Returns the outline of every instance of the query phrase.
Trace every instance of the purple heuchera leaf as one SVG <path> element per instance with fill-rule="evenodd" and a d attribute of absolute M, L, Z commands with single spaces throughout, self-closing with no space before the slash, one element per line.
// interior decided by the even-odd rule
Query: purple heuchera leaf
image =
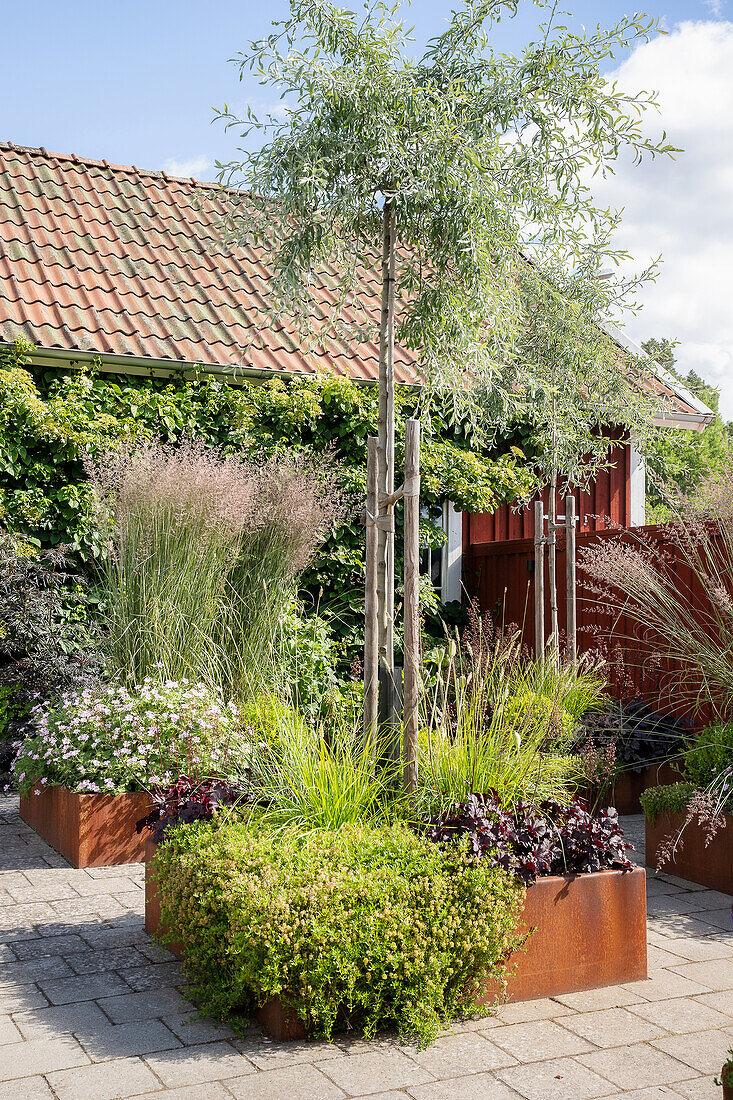
<path fill-rule="evenodd" d="M 519 802 L 510 810 L 504 808 L 493 791 L 486 794 L 471 794 L 465 803 L 458 804 L 424 826 L 425 835 L 435 843 L 445 844 L 467 836 L 471 850 L 480 857 L 521 877 L 527 886 L 540 877 L 557 874 L 590 873 L 604 869 L 631 870 L 632 865 L 625 854 L 631 845 L 627 843 L 619 826 L 617 812 L 611 808 L 593 816 L 579 803 L 564 805 L 554 801 L 544 801 L 538 804 Z"/>

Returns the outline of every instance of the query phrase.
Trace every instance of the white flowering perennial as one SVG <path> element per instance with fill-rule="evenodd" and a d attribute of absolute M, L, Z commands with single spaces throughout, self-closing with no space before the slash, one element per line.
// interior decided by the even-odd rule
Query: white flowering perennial
<path fill-rule="evenodd" d="M 32 712 L 36 733 L 22 743 L 11 770 L 20 792 L 26 793 L 37 783 L 62 785 L 77 792 L 114 793 L 169 785 L 182 774 L 195 778 L 235 778 L 247 769 L 251 745 L 249 731 L 242 731 L 235 703 L 224 704 L 205 685 L 147 680 L 136 690 L 115 684 L 96 689 L 69 692 L 52 705 L 41 704 Z"/>

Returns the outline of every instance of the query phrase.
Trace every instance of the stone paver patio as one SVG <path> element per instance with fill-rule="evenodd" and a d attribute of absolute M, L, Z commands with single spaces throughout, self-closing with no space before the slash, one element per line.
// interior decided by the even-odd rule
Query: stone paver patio
<path fill-rule="evenodd" d="M 272 1043 L 255 1031 L 242 1038 L 195 1016 L 193 1007 L 183 998 L 180 966 L 152 943 L 143 930 L 143 867 L 74 870 L 20 820 L 14 799 L 0 801 L 0 1100 L 100 1100 L 163 1096 L 168 1100 L 314 1100 L 369 1096 L 379 1100 L 576 1100 L 622 1096 L 630 1100 L 721 1097 L 712 1080 L 733 1040 L 733 932 L 730 897 L 663 875 L 649 879 L 649 979 L 644 982 L 503 1007 L 496 1016 L 459 1025 L 424 1052 L 387 1037 L 370 1043 L 348 1038 L 334 1044 Z M 632 838 L 639 833 L 639 819 L 624 821 Z"/>

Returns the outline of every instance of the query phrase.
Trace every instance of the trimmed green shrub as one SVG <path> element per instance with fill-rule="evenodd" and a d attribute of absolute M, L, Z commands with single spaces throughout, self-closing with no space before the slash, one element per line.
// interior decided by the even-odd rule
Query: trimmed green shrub
<path fill-rule="evenodd" d="M 695 789 L 694 784 L 687 781 L 681 781 L 673 784 L 651 787 L 640 794 L 640 802 L 646 818 L 653 826 L 660 816 L 670 817 L 675 814 L 685 812 Z"/>
<path fill-rule="evenodd" d="M 158 851 L 155 863 L 164 918 L 173 939 L 184 943 L 187 974 L 193 992 L 206 1012 L 237 1024 L 236 1013 L 248 1014 L 276 995 L 300 1017 L 309 1034 L 330 1037 L 338 1022 L 350 1020 L 371 1036 L 381 1026 L 395 1025 L 403 1037 L 429 1043 L 448 1019 L 477 1010 L 477 997 L 489 981 L 501 984 L 503 961 L 519 941 L 515 931 L 525 890 L 509 873 L 487 867 L 458 846 L 445 853 L 400 825 L 377 829 L 360 826 L 303 834 L 297 830 L 273 832 L 233 822 L 218 828 L 208 825 L 178 827 Z"/>
<path fill-rule="evenodd" d="M 733 765 L 733 723 L 723 723 L 709 726 L 690 738 L 687 742 L 684 757 L 684 769 L 688 777 L 696 788 L 705 789 L 718 778 L 725 769 Z"/>

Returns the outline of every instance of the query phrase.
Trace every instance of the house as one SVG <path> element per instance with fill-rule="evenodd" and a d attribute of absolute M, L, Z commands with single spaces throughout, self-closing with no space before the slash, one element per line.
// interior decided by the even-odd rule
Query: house
<path fill-rule="evenodd" d="M 81 157 L 0 142 L 0 348 L 23 335 L 36 346 L 35 366 L 70 367 L 96 359 L 110 372 L 159 376 L 198 368 L 233 382 L 328 370 L 366 385 L 376 383 L 377 342 L 348 345 L 334 336 L 315 349 L 306 349 L 286 324 L 262 332 L 258 319 L 267 295 L 269 258 L 251 246 L 226 251 L 219 242 L 217 223 L 225 211 L 226 196 L 197 181 Z M 531 512 L 502 507 L 495 514 L 461 517 L 447 501 L 443 510 L 447 540 L 435 573 L 444 600 L 460 599 L 463 547 L 531 538 Z M 597 529 L 606 515 L 619 524 L 644 523 L 644 468 L 631 442 L 619 438 L 610 470 L 601 471 L 588 494 L 577 494 L 581 532 Z M 668 406 L 659 423 L 701 430 L 714 414 L 666 373 L 655 367 L 655 383 Z M 416 384 L 420 378 L 416 354 L 398 346 L 395 350 L 395 377 L 400 384 Z M 379 312 L 379 287 L 376 276 L 364 285 L 364 307 L 376 322 Z M 329 306 L 328 289 L 322 290 L 324 310 Z"/>

